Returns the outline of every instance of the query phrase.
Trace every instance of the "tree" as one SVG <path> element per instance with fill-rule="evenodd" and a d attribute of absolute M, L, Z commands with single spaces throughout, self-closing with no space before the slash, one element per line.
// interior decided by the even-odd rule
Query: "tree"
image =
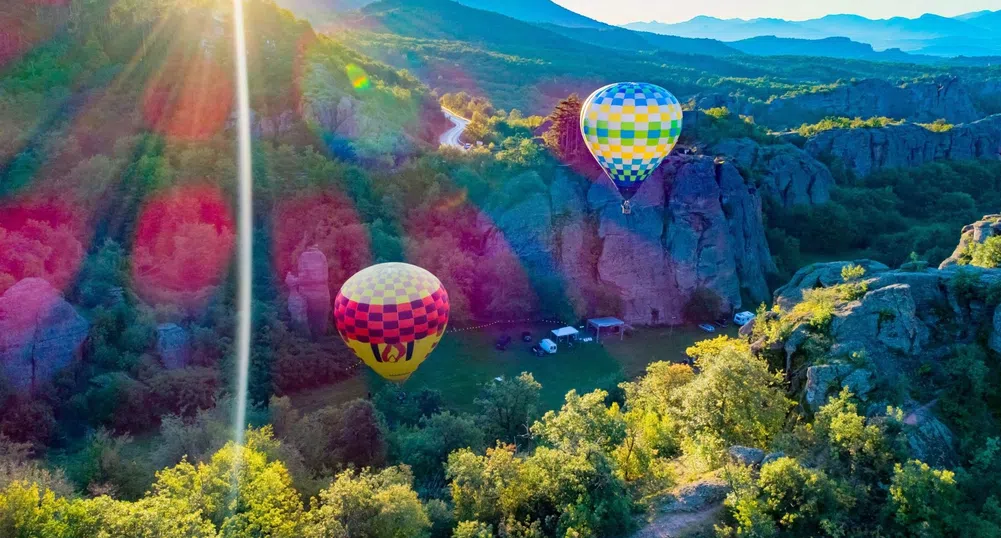
<path fill-rule="evenodd" d="M 149 496 L 155 499 L 177 500 L 189 503 L 192 511 L 199 511 L 225 536 L 266 536 L 277 538 L 298 536 L 303 515 L 303 507 L 299 495 L 292 486 L 291 478 L 285 466 L 279 461 L 270 461 L 266 454 L 257 449 L 255 438 L 250 436 L 246 447 L 229 442 L 207 462 L 196 465 L 183 461 L 174 467 L 160 472 Z M 270 431 L 265 431 L 264 439 L 270 439 Z"/>
<path fill-rule="evenodd" d="M 543 140 L 545 144 L 561 162 L 571 165 L 576 170 L 585 175 L 593 175 L 599 171 L 597 164 L 590 152 L 583 139 L 580 123 L 580 116 L 583 103 L 577 94 L 573 94 L 559 102 L 554 110 L 546 119 L 552 125 L 543 135 Z"/>
<path fill-rule="evenodd" d="M 781 428 L 791 404 L 781 389 L 782 375 L 769 373 L 766 361 L 751 354 L 746 343 L 724 337 L 699 343 L 688 350 L 688 355 L 696 357 L 696 363 L 702 373 L 681 389 L 682 424 L 686 433 L 691 438 L 705 436 L 719 440 L 728 445 L 743 445 L 766 448 L 770 440 Z"/>
<path fill-rule="evenodd" d="M 547 445 L 570 452 L 575 452 L 592 447 L 609 453 L 626 438 L 626 424 L 616 404 L 610 410 L 604 403 L 608 395 L 607 391 L 597 390 L 579 397 L 575 389 L 566 394 L 565 403 L 559 412 L 549 411 L 531 427 L 531 432 Z"/>
<path fill-rule="evenodd" d="M 953 536 L 959 530 L 955 525 L 958 514 L 956 504 L 959 496 L 956 487 L 955 474 L 947 470 L 933 469 L 925 463 L 916 460 L 912 460 L 903 465 L 896 464 L 890 488 L 890 500 L 887 509 L 892 518 L 910 536 Z"/>
<path fill-rule="evenodd" d="M 894 422 L 890 420 L 878 424 L 859 414 L 850 391 L 845 387 L 840 394 L 818 410 L 813 426 L 813 430 L 830 460 L 828 468 L 832 474 L 851 475 L 865 483 L 877 483 L 887 479 L 897 457 L 893 441 L 886 429 Z"/>
<path fill-rule="evenodd" d="M 837 495 L 835 484 L 821 471 L 806 468 L 792 458 L 784 457 L 762 466 L 757 484 L 760 491 L 761 506 L 773 518 L 778 528 L 797 536 L 818 536 L 823 535 L 838 536 L 845 532 L 846 516 L 845 510 L 851 506 L 840 506 L 839 500 L 847 497 Z"/>
<path fill-rule="evenodd" d="M 971 264 L 978 267 L 991 268 L 1001 267 L 1001 236 L 994 236 L 986 239 L 985 243 L 971 243 L 969 247 L 971 259 Z"/>
<path fill-rule="evenodd" d="M 484 449 L 484 436 L 472 417 L 445 412 L 421 419 L 419 427 L 406 427 L 394 433 L 394 450 L 399 461 L 410 466 L 419 483 L 435 489 L 444 485 L 444 466 L 449 454 L 458 449 L 467 448 L 478 452 Z"/>
<path fill-rule="evenodd" d="M 541 387 L 530 373 L 524 372 L 519 376 L 489 383 L 484 387 L 482 395 L 475 400 L 488 441 L 498 439 L 503 441 L 517 444 L 519 438 L 529 434 L 529 425 L 536 419 Z"/>
<path fill-rule="evenodd" d="M 475 521 L 461 521 L 456 527 L 452 538 L 493 538 L 494 535 L 492 526 L 483 522 Z"/>
<path fill-rule="evenodd" d="M 357 472 L 351 470 L 340 473 L 329 487 L 320 493 L 318 504 L 313 506 L 307 517 L 307 536 L 325 537 L 339 535 L 329 529 L 343 529 L 343 536 L 354 538 L 376 538 L 427 537 L 431 522 L 422 503 L 412 488 L 412 477 L 405 467 L 390 467 L 377 472 L 367 469 Z"/>

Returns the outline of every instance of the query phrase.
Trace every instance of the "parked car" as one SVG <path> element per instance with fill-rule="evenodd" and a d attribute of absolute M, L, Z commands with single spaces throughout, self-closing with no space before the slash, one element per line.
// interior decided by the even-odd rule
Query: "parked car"
<path fill-rule="evenodd" d="M 531 352 L 537 356 L 542 357 L 548 354 L 555 354 L 557 351 L 557 347 L 556 343 L 549 339 L 544 339 L 531 348 Z"/>
<path fill-rule="evenodd" d="M 710 324 L 705 323 L 699 325 L 699 328 L 708 333 L 714 333 L 716 329 L 715 328 L 714 326 Z"/>
<path fill-rule="evenodd" d="M 505 351 L 513 338 L 508 335 L 501 335 L 495 342 L 495 348 L 499 351 Z"/>

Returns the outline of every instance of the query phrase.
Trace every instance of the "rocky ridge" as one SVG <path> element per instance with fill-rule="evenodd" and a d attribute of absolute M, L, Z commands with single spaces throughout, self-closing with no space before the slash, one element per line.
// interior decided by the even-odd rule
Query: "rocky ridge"
<path fill-rule="evenodd" d="M 946 132 L 933 132 L 919 125 L 907 123 L 880 128 L 836 129 L 821 132 L 807 141 L 804 148 L 809 154 L 817 158 L 833 157 L 843 162 L 856 176 L 861 177 L 883 169 L 919 166 L 933 161 L 947 159 L 960 160 L 1001 158 L 1001 113 L 978 121 L 955 126 Z"/>
<path fill-rule="evenodd" d="M 929 82 L 916 82 L 905 84 L 896 84 L 880 79 L 866 79 L 814 92 L 793 94 L 779 97 L 768 102 L 752 102 L 741 97 L 713 94 L 698 99 L 697 107 L 706 109 L 714 107 L 725 106 L 733 112 L 754 117 L 757 123 L 776 129 L 795 128 L 804 123 L 814 123 L 828 116 L 838 116 L 854 118 L 886 117 L 916 122 L 929 123 L 941 118 L 951 123 L 966 123 L 975 121 L 984 115 L 977 107 L 974 96 L 982 97 L 990 89 L 970 88 L 958 78 L 946 76 Z"/>

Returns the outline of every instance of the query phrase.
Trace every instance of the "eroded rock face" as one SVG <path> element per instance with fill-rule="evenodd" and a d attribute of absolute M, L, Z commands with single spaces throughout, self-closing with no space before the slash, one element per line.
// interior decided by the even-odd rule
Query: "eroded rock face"
<path fill-rule="evenodd" d="M 835 364 L 815 365 L 807 368 L 807 381 L 805 389 L 805 401 L 810 408 L 815 411 L 825 404 L 831 396 L 835 395 L 846 386 L 856 398 L 865 401 L 874 387 L 871 372 L 848 363 L 837 363 Z"/>
<path fill-rule="evenodd" d="M 712 158 L 684 156 L 670 159 L 648 180 L 632 200 L 632 214 L 622 214 L 620 197 L 606 177 L 599 177 L 588 183 L 569 175 L 559 174 L 550 185 L 549 193 L 534 193 L 485 224 L 495 248 L 510 248 L 535 275 L 553 275 L 562 281 L 567 294 L 582 315 L 615 315 L 634 324 L 680 324 L 684 307 L 697 289 L 709 289 L 720 297 L 724 312 L 741 306 L 743 296 L 757 302 L 769 296 L 765 275 L 775 270 L 764 234 L 759 197 L 731 164 L 715 164 Z"/>
<path fill-rule="evenodd" d="M 713 153 L 731 158 L 737 166 L 754 173 L 760 180 L 760 188 L 766 194 L 778 200 L 787 207 L 803 204 L 808 205 L 825 203 L 830 200 L 830 192 L 834 184 L 834 179 L 828 168 L 811 155 L 791 144 L 766 145 L 762 146 L 748 138 L 724 140 L 712 148 Z"/>
<path fill-rule="evenodd" d="M 50 381 L 58 371 L 66 366 L 78 356 L 81 346 L 88 334 L 89 324 L 48 282 L 39 278 L 26 278 L 9 288 L 0 298 L 0 366 L 9 386 L 21 391 L 34 389 Z"/>
<path fill-rule="evenodd" d="M 313 337 L 325 334 L 330 327 L 331 317 L 331 300 L 328 279 L 328 267 L 325 255 L 315 246 L 311 246 L 299 256 L 296 274 L 288 274 L 285 281 L 289 288 L 289 311 L 294 325 L 307 328 Z"/>
<path fill-rule="evenodd" d="M 851 302 L 841 307 L 835 312 L 831 328 L 832 336 L 837 343 L 832 351 L 836 353 L 840 350 L 848 352 L 864 351 L 868 358 L 881 357 L 889 353 L 896 353 L 914 356 L 919 354 L 927 343 L 929 336 L 929 329 L 917 316 L 913 297 L 910 286 L 906 284 L 892 284 L 869 292 L 860 300 Z"/>
<path fill-rule="evenodd" d="M 942 262 L 938 268 L 942 269 L 960 264 L 966 258 L 969 246 L 972 244 L 982 244 L 989 238 L 997 235 L 1001 235 L 1001 215 L 994 214 L 992 215 L 986 215 L 979 221 L 966 226 L 962 229 L 960 241 L 957 247 L 951 256 Z"/>
<path fill-rule="evenodd" d="M 804 150 L 816 157 L 827 155 L 839 159 L 858 176 L 862 177 L 881 169 L 919 166 L 933 161 L 947 159 L 960 160 L 1001 158 L 1001 115 L 995 115 L 975 122 L 958 125 L 946 132 L 933 132 L 914 124 L 893 125 L 881 128 L 837 129 L 821 132 L 807 141 Z"/>

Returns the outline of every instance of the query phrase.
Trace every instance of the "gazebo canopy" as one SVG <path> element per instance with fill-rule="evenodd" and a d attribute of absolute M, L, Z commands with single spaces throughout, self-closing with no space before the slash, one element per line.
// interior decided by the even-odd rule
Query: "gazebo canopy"
<path fill-rule="evenodd" d="M 617 318 L 611 317 L 605 317 L 601 318 L 596 318 L 588 319 L 588 324 L 598 328 L 608 328 L 613 327 L 620 326 L 625 324 L 625 322 Z"/>
<path fill-rule="evenodd" d="M 596 332 L 596 337 L 600 342 L 600 332 L 602 329 L 619 327 L 625 326 L 625 321 L 612 317 L 604 317 L 600 318 L 594 318 L 588 319 L 588 325 L 594 327 Z M 623 336 L 625 331 L 620 331 L 620 340 Z"/>
<path fill-rule="evenodd" d="M 553 335 L 558 338 L 576 335 L 580 332 L 573 327 L 568 326 L 556 329 L 551 331 Z"/>

